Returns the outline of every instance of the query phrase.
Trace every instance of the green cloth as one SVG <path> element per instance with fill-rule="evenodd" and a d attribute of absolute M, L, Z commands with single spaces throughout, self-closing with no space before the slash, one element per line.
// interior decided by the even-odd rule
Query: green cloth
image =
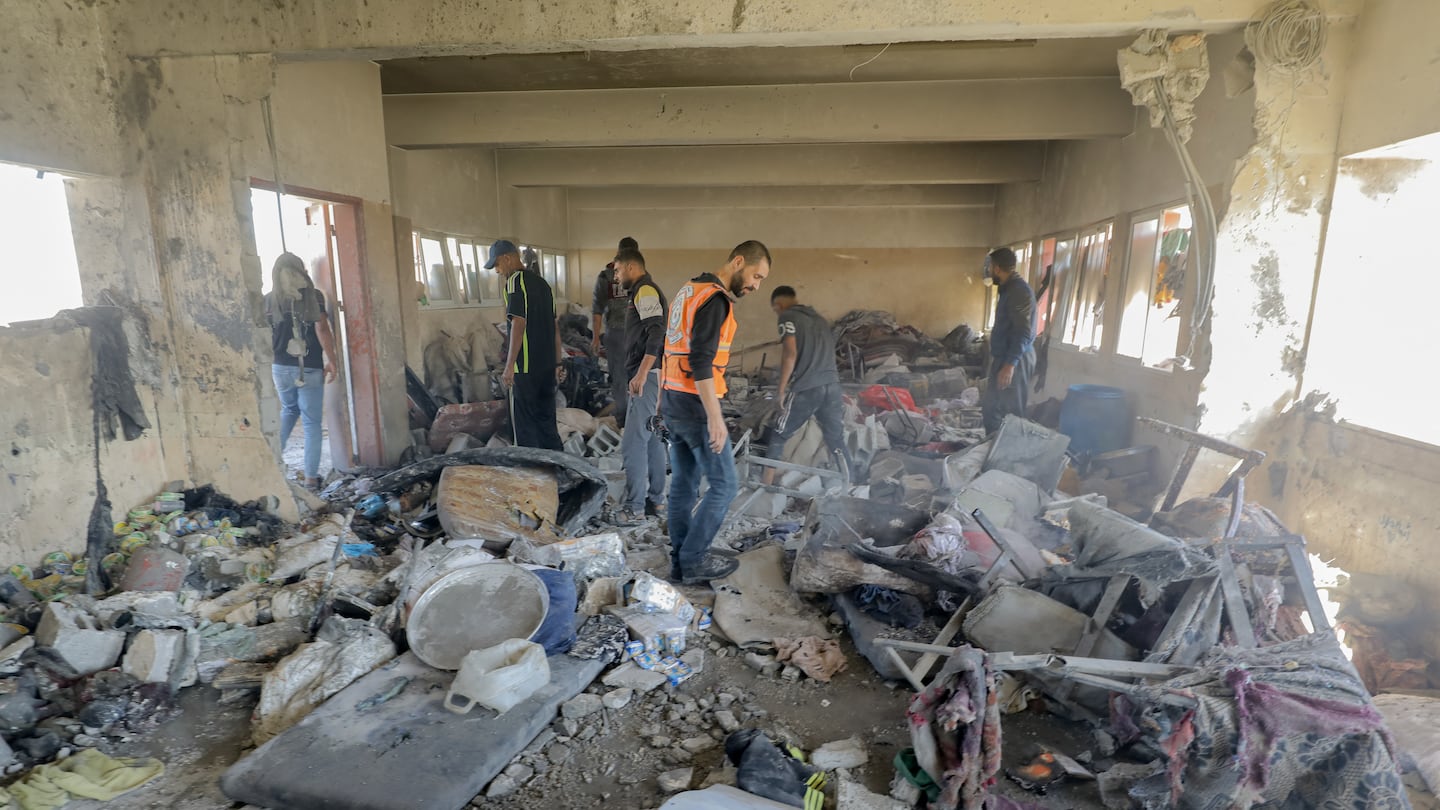
<path fill-rule="evenodd" d="M 920 789 L 929 801 L 933 802 L 939 798 L 941 790 L 939 786 L 926 771 L 921 768 L 913 748 L 907 748 L 898 753 L 895 757 L 893 763 L 896 769 L 906 780 Z"/>
<path fill-rule="evenodd" d="M 114 758 L 94 749 L 85 749 L 66 759 L 37 767 L 7 789 L 0 789 L 0 807 L 24 810 L 56 810 L 69 802 L 71 798 L 84 798 L 108 801 L 145 784 L 164 773 L 164 765 L 159 760 L 144 758 Z"/>

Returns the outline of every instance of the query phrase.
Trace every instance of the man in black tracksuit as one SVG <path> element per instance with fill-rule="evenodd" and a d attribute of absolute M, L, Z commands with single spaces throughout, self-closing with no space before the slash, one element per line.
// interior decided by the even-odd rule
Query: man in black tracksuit
<path fill-rule="evenodd" d="M 990 336 L 990 364 L 986 390 L 982 399 L 983 424 L 987 434 L 992 434 L 1000 428 L 1005 415 L 1013 414 L 1022 418 L 1026 417 L 1029 386 L 1035 366 L 1033 343 L 1035 332 L 1036 299 L 1032 289 L 1016 270 L 1017 257 L 1011 248 L 997 248 L 988 255 L 991 276 L 999 290 L 993 327 Z"/>
<path fill-rule="evenodd" d="M 492 246 L 486 269 L 497 269 L 504 281 L 504 302 L 509 323 L 508 354 L 502 381 L 510 392 L 512 425 L 515 445 L 560 451 L 564 448 L 558 434 L 556 415 L 557 383 L 564 373 L 560 352 L 561 346 L 552 290 L 541 275 L 526 269 L 517 246 L 507 240 L 498 240 Z"/>

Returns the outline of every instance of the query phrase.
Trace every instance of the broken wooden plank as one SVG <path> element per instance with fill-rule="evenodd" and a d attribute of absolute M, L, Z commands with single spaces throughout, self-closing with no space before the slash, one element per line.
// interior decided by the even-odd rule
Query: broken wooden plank
<path fill-rule="evenodd" d="M 1305 539 L 1298 537 L 1292 537 L 1284 544 L 1292 569 L 1297 580 L 1313 626 L 1317 632 L 1328 632 L 1332 629 L 1317 590 L 1314 584 L 1314 575 L 1308 560 Z"/>
<path fill-rule="evenodd" d="M 965 615 L 968 611 L 972 603 L 972 598 L 967 596 L 933 640 L 933 644 L 949 648 L 951 642 L 961 629 Z M 922 683 L 935 663 L 942 655 L 937 652 L 926 652 L 917 662 L 914 668 L 915 678 Z"/>
<path fill-rule="evenodd" d="M 1005 671 L 1049 670 L 1054 672 L 1081 671 L 1118 677 L 1155 678 L 1168 679 L 1195 671 L 1194 667 L 1174 664 L 1142 662 L 1052 654 L 1017 654 L 1002 652 L 988 654 L 994 669 Z M 925 653 L 934 652 L 944 657 L 952 654 L 959 648 L 895 639 L 877 639 L 875 645 L 900 651 Z"/>
<path fill-rule="evenodd" d="M 1200 450 L 1199 445 L 1189 443 L 1173 473 L 1160 507 L 1157 511 L 1163 512 L 1172 510 L 1175 506 L 1180 493 L 1197 458 Z"/>
<path fill-rule="evenodd" d="M 982 578 L 981 585 L 987 587 L 995 579 L 1006 564 L 1013 564 L 1023 579 L 1030 579 L 1036 576 L 1036 572 L 1028 570 L 1001 531 L 994 525 L 980 508 L 976 508 L 971 515 L 990 538 L 1002 552 L 1000 556 Z"/>
<path fill-rule="evenodd" d="M 900 655 L 897 647 L 884 643 L 889 640 L 881 639 L 876 642 L 885 649 L 887 654 L 892 661 L 904 674 L 906 679 L 917 693 L 924 690 L 924 685 L 921 679 L 917 678 L 913 670 Z"/>
<path fill-rule="evenodd" d="M 1215 547 L 1215 553 L 1226 614 L 1239 646 L 1243 649 L 1255 649 L 1257 643 L 1250 617 L 1245 606 L 1229 545 L 1222 542 Z"/>

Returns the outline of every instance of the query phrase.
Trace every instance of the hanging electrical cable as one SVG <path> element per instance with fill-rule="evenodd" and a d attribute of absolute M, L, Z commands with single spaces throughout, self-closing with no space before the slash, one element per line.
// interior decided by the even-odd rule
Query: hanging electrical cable
<path fill-rule="evenodd" d="M 1298 73 L 1309 69 L 1320 60 L 1327 40 L 1328 30 L 1324 12 L 1309 0 L 1277 0 L 1265 9 L 1245 30 L 1245 41 L 1258 64 L 1284 72 Z"/>
<path fill-rule="evenodd" d="M 283 251 L 288 252 L 284 227 L 283 206 L 284 186 L 281 176 L 274 130 L 270 96 L 265 96 L 261 101 L 261 108 L 276 189 L 277 214 Z"/>
<path fill-rule="evenodd" d="M 1212 199 L 1200 173 L 1178 131 L 1168 95 L 1161 79 L 1153 79 L 1154 92 L 1163 117 L 1163 128 L 1178 158 L 1185 180 L 1187 200 L 1199 226 L 1198 238 L 1192 239 L 1192 245 L 1199 249 L 1195 304 L 1192 312 L 1189 339 L 1185 353 L 1176 359 L 1183 368 L 1192 368 L 1201 333 L 1210 313 L 1210 306 L 1214 292 L 1218 223 Z"/>

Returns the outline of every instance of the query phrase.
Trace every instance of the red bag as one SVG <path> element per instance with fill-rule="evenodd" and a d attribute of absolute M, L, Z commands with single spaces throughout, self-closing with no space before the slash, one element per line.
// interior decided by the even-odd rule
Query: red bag
<path fill-rule="evenodd" d="M 859 396 L 860 405 L 881 410 L 892 410 L 901 409 L 909 411 L 919 411 L 911 394 L 907 389 L 889 386 L 877 385 L 872 385 L 861 392 Z"/>

